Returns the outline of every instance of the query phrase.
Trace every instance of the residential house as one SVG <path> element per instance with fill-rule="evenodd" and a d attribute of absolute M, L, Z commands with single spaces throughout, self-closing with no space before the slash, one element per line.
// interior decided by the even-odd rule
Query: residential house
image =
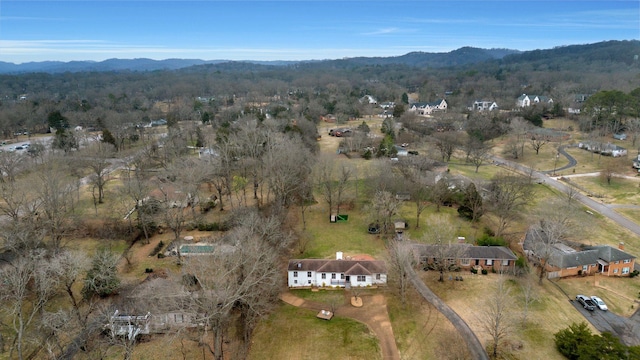
<path fill-rule="evenodd" d="M 150 325 L 151 315 L 148 311 L 145 315 L 128 315 L 120 314 L 119 310 L 115 310 L 114 314 L 109 317 L 109 323 L 104 325 L 104 328 L 110 331 L 113 337 L 120 336 L 126 337 L 130 340 L 135 339 L 138 335 L 150 333 Z"/>
<path fill-rule="evenodd" d="M 338 251 L 336 259 L 295 259 L 289 260 L 288 269 L 288 286 L 292 288 L 303 287 L 364 287 L 381 285 L 385 285 L 387 281 L 387 270 L 384 262 L 376 260 L 357 260 L 343 259 L 342 253 Z"/>
<path fill-rule="evenodd" d="M 583 141 L 578 144 L 579 148 L 596 153 L 608 156 L 617 157 L 626 156 L 628 152 L 625 148 L 614 144 L 608 143 L 604 143 L 593 141 Z"/>
<path fill-rule="evenodd" d="M 606 245 L 588 246 L 577 249 L 560 242 L 550 245 L 540 237 L 545 236 L 543 232 L 534 232 L 530 230 L 526 235 L 523 244 L 524 251 L 529 259 L 539 259 L 547 258 L 545 265 L 548 278 L 559 278 L 571 276 L 600 274 L 607 276 L 628 276 L 633 271 L 636 257 L 624 251 L 624 245 L 622 241 L 617 248 Z"/>
<path fill-rule="evenodd" d="M 577 103 L 582 103 L 586 101 L 590 96 L 590 94 L 576 94 L 574 98 L 574 101 Z"/>
<path fill-rule="evenodd" d="M 509 248 L 501 246 L 476 246 L 464 243 L 457 243 L 448 245 L 426 244 L 414 244 L 414 250 L 416 255 L 421 263 L 426 265 L 437 261 L 440 256 L 445 253 L 456 266 L 461 269 L 468 270 L 472 268 L 479 270 L 484 269 L 489 271 L 493 270 L 501 272 L 510 271 L 514 271 L 517 257 Z"/>
<path fill-rule="evenodd" d="M 553 103 L 552 99 L 545 96 L 535 95 L 530 95 L 524 94 L 517 98 L 517 105 L 520 107 L 527 107 L 541 103 L 541 104 L 545 104 L 549 105 Z"/>
<path fill-rule="evenodd" d="M 474 111 L 492 111 L 498 109 L 498 106 L 496 102 L 481 100 L 476 100 L 472 105 L 471 110 Z"/>
<path fill-rule="evenodd" d="M 395 107 L 395 102 L 382 102 L 384 103 L 380 103 L 380 107 L 385 110 L 392 109 Z"/>
<path fill-rule="evenodd" d="M 442 99 L 438 99 L 432 102 L 420 102 L 414 103 L 409 107 L 409 111 L 414 112 L 419 115 L 429 115 L 435 111 L 442 111 L 446 112 L 448 106 L 446 100 Z"/>
<path fill-rule="evenodd" d="M 382 110 L 378 115 L 378 117 L 385 119 L 388 118 L 392 118 L 393 116 L 393 109 L 386 109 Z"/>
<path fill-rule="evenodd" d="M 335 115 L 331 114 L 328 114 L 324 116 L 320 116 L 320 120 L 325 122 L 334 123 L 338 120 L 337 119 Z"/>
<path fill-rule="evenodd" d="M 376 105 L 377 103 L 377 101 L 373 96 L 369 95 L 364 95 L 363 97 L 359 99 L 359 102 L 363 104 L 367 103 L 368 104 Z"/>

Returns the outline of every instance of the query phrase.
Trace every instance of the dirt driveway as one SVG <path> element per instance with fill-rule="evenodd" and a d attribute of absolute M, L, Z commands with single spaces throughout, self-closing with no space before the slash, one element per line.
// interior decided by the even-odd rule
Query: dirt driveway
<path fill-rule="evenodd" d="M 400 357 L 387 309 L 386 300 L 382 294 L 370 294 L 360 296 L 363 300 L 363 305 L 360 309 L 347 304 L 339 306 L 335 312 L 336 316 L 351 318 L 367 325 L 371 331 L 375 334 L 379 341 L 383 359 L 388 360 L 399 360 Z M 285 292 L 280 295 L 281 300 L 291 305 L 311 310 L 315 312 L 322 310 L 326 310 L 327 305 L 322 303 L 309 301 L 298 297 L 289 292 Z M 345 296 L 350 297 L 349 292 L 345 290 Z"/>

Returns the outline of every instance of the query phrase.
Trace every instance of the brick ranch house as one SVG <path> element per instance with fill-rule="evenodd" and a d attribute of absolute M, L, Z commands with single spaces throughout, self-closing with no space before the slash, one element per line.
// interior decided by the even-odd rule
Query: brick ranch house
<path fill-rule="evenodd" d="M 385 285 L 387 281 L 387 270 L 384 262 L 377 260 L 351 260 L 342 258 L 342 253 L 338 251 L 336 259 L 293 259 L 289 260 L 288 269 L 288 287 L 293 288 L 324 287 L 365 287 L 381 285 Z"/>
<path fill-rule="evenodd" d="M 517 257 L 509 248 L 501 246 L 476 246 L 469 244 L 462 244 L 461 243 L 446 245 L 424 244 L 414 244 L 414 252 L 421 264 L 427 265 L 436 261 L 445 255 L 451 263 L 462 270 L 471 270 L 471 269 L 504 272 L 514 271 Z"/>
<path fill-rule="evenodd" d="M 606 276 L 629 276 L 634 269 L 635 261 L 636 257 L 624 251 L 624 243 L 621 242 L 617 248 L 607 245 L 587 246 L 577 249 L 560 242 L 553 244 L 546 250 L 539 245 L 539 236 L 530 230 L 526 235 L 523 244 L 523 249 L 525 253 L 530 260 L 541 260 L 539 254 L 543 251 L 550 251 L 547 262 L 545 266 L 548 278 L 558 278 L 582 275 L 582 276 L 600 274 Z"/>

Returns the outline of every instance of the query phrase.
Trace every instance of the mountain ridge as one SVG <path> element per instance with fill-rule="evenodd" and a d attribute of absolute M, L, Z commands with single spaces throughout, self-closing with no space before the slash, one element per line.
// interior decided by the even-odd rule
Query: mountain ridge
<path fill-rule="evenodd" d="M 0 61 L 0 74 L 47 73 L 51 74 L 69 72 L 104 72 L 123 71 L 146 72 L 160 70 L 177 70 L 200 65 L 215 65 L 223 63 L 238 63 L 268 66 L 286 66 L 302 64 L 311 64 L 326 63 L 336 67 L 353 66 L 392 65 L 404 65 L 420 68 L 435 68 L 470 65 L 491 61 L 498 61 L 506 63 L 511 63 L 523 61 L 539 61 L 550 56 L 564 57 L 568 59 L 572 56 L 590 56 L 597 60 L 601 60 L 630 62 L 634 51 L 636 55 L 640 54 L 640 40 L 611 40 L 589 44 L 560 46 L 549 49 L 541 49 L 525 51 L 501 48 L 485 49 L 467 46 L 447 52 L 433 53 L 416 51 L 397 56 L 381 57 L 349 57 L 341 59 L 308 60 L 292 61 L 267 61 L 247 60 L 241 61 L 219 60 L 183 59 L 177 58 L 158 60 L 145 58 L 123 59 L 112 58 L 101 61 L 53 61 L 31 62 L 19 64 Z M 611 49 L 627 45 L 630 50 L 621 54 Z M 619 60 L 622 55 L 627 57 Z"/>

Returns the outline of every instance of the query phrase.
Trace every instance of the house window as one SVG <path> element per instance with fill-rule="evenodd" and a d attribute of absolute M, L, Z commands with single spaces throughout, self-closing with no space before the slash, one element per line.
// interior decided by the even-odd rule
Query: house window
<path fill-rule="evenodd" d="M 357 281 L 360 282 L 365 282 L 366 280 L 366 276 L 364 275 L 358 275 L 357 277 Z"/>
<path fill-rule="evenodd" d="M 332 273 L 331 276 L 332 279 L 336 279 L 336 274 L 334 273 Z"/>
<path fill-rule="evenodd" d="M 376 274 L 376 280 L 381 280 L 381 274 Z"/>
<path fill-rule="evenodd" d="M 183 323 L 184 321 L 184 315 L 182 314 L 174 314 L 174 322 L 177 323 Z"/>
<path fill-rule="evenodd" d="M 308 284 L 311 284 L 311 280 L 308 280 Z"/>
<path fill-rule="evenodd" d="M 493 264 L 492 259 L 487 259 L 486 261 L 486 265 L 492 266 L 491 265 Z"/>
<path fill-rule="evenodd" d="M 345 278 L 345 275 L 344 274 L 340 274 L 340 278 L 343 279 Z"/>
<path fill-rule="evenodd" d="M 470 263 L 470 259 L 460 259 L 460 264 L 463 266 L 468 266 Z"/>
<path fill-rule="evenodd" d="M 294 280 L 294 284 L 298 284 L 298 281 L 296 280 Z"/>
<path fill-rule="evenodd" d="M 298 272 L 296 271 L 293 272 L 293 277 L 298 277 Z"/>
<path fill-rule="evenodd" d="M 622 270 L 622 274 L 629 274 L 630 270 L 630 268 L 628 267 L 624 267 Z"/>
<path fill-rule="evenodd" d="M 619 264 L 619 261 L 615 261 L 615 264 Z"/>
<path fill-rule="evenodd" d="M 307 272 L 307 277 L 312 277 L 312 273 L 311 272 Z"/>
<path fill-rule="evenodd" d="M 322 273 L 321 276 L 322 279 L 326 279 L 326 273 Z"/>
<path fill-rule="evenodd" d="M 588 270 L 588 265 L 583 265 L 582 270 L 583 272 L 587 272 Z"/>
<path fill-rule="evenodd" d="M 502 260 L 502 265 L 505 266 L 509 266 L 509 261 L 507 258 L 506 260 Z"/>
<path fill-rule="evenodd" d="M 616 274 L 617 274 L 619 269 L 616 268 L 616 270 L 615 268 L 613 273 Z"/>
<path fill-rule="evenodd" d="M 622 262 L 626 264 L 631 262 L 631 260 L 630 259 L 626 259 Z"/>

